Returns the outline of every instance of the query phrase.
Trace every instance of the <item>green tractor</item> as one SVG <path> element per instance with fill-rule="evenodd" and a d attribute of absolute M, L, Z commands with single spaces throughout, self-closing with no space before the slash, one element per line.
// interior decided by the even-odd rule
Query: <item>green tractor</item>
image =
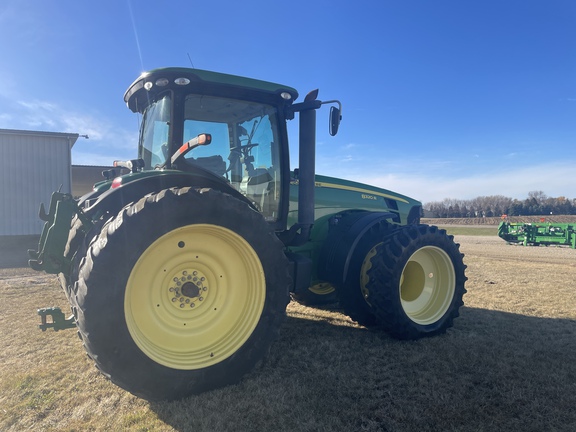
<path fill-rule="evenodd" d="M 258 80 L 195 69 L 163 68 L 144 73 L 129 87 L 124 97 L 128 107 L 142 116 L 137 160 L 114 162 L 117 168 L 104 173 L 106 180 L 95 185 L 93 191 L 76 200 L 66 193 L 54 192 L 48 212 L 41 206 L 40 217 L 46 221 L 37 251 L 29 251 L 31 268 L 57 274 L 74 313 L 68 320 L 58 308 L 41 309 L 42 329 L 76 327 L 86 350 L 100 371 L 116 384 L 138 396 L 151 400 L 174 399 L 235 383 L 263 358 L 280 329 L 290 297 L 310 305 L 338 300 L 343 311 L 361 325 L 380 328 L 399 339 L 412 339 L 444 333 L 457 318 L 465 290 L 465 269 L 459 247 L 444 230 L 420 224 L 421 203 L 388 190 L 315 174 L 316 110 L 328 103 L 330 133 L 335 136 L 341 119 L 340 101 L 319 101 L 315 90 L 297 104 L 298 91 L 290 87 Z M 299 113 L 299 169 L 290 170 L 286 122 Z M 131 172 L 120 176 L 120 167 Z"/>

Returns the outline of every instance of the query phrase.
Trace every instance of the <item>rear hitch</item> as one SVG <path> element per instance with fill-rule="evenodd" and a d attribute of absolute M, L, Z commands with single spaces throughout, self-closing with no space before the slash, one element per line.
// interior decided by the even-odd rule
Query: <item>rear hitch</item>
<path fill-rule="evenodd" d="M 73 315 L 68 318 L 64 318 L 66 317 L 59 307 L 53 307 L 51 308 L 46 308 L 38 309 L 38 314 L 41 318 L 41 323 L 39 327 L 42 331 L 46 331 L 48 328 L 52 328 L 56 331 L 76 327 L 75 319 Z M 52 318 L 52 322 L 48 322 L 47 319 L 48 315 Z"/>
<path fill-rule="evenodd" d="M 28 250 L 29 258 L 29 266 L 35 270 L 55 274 L 66 272 L 70 264 L 70 259 L 64 255 L 65 247 L 67 243 L 73 216 L 77 215 L 82 222 L 84 229 L 88 229 L 92 224 L 91 218 L 87 217 L 70 194 L 58 192 L 53 192 L 48 212 L 46 212 L 44 205 L 40 205 L 39 216 L 41 220 L 45 221 L 37 250 Z"/>

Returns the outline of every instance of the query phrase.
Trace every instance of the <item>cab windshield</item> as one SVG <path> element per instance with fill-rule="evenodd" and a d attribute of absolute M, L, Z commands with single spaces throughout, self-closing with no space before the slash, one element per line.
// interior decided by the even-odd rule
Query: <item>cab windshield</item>
<path fill-rule="evenodd" d="M 168 146 L 169 128 L 171 113 L 171 98 L 170 93 L 167 93 L 157 101 L 149 106 L 144 113 L 140 136 L 139 156 L 144 160 L 146 169 L 152 169 L 166 162 L 168 156 Z"/>
<path fill-rule="evenodd" d="M 179 146 L 200 134 L 211 134 L 211 141 L 209 145 L 196 147 L 185 155 L 183 161 L 178 162 L 177 169 L 185 171 L 193 170 L 196 165 L 226 179 L 230 185 L 250 199 L 269 221 L 275 221 L 278 216 L 280 189 L 280 142 L 277 115 L 275 107 L 259 103 L 204 95 L 189 95 L 185 97 L 183 119 L 183 135 L 181 140 L 171 149 L 168 143 L 171 112 L 170 92 L 148 107 L 144 114 L 141 132 L 140 158 L 144 159 L 146 169 L 161 168 Z"/>

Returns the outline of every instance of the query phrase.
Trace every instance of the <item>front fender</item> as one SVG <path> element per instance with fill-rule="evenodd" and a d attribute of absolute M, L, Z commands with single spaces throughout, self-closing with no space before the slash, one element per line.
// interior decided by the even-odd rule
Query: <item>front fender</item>
<path fill-rule="evenodd" d="M 374 226 L 379 223 L 391 224 L 396 216 L 393 212 L 374 212 L 358 211 L 343 214 L 333 218 L 329 223 L 329 231 L 321 251 L 318 270 L 320 278 L 334 284 L 338 284 L 343 283 L 346 279 L 352 257 L 361 238 Z"/>
<path fill-rule="evenodd" d="M 219 190 L 247 203 L 254 208 L 253 203 L 235 189 L 224 179 L 204 170 L 196 169 L 189 172 L 175 171 L 159 171 L 155 174 L 149 175 L 156 172 L 145 172 L 143 176 L 133 175 L 124 176 L 130 181 L 118 187 L 109 189 L 94 200 L 87 200 L 85 204 L 84 213 L 92 219 L 98 218 L 105 213 L 116 214 L 126 205 L 136 201 L 149 193 L 157 193 L 164 189 L 188 187 L 201 188 L 209 188 Z"/>

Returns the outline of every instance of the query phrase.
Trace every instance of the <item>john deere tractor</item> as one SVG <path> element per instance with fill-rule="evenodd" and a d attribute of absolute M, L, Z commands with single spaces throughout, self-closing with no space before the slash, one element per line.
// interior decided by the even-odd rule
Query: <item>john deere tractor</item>
<path fill-rule="evenodd" d="M 142 115 L 137 159 L 115 162 L 116 168 L 103 173 L 107 179 L 95 185 L 93 191 L 76 200 L 67 193 L 54 192 L 48 212 L 41 205 L 40 216 L 46 221 L 37 251 L 30 251 L 30 267 L 57 275 L 72 307 L 70 319 L 56 308 L 38 310 L 42 317 L 41 329 L 76 327 L 89 355 L 103 374 L 131 393 L 150 400 L 174 399 L 235 383 L 263 358 L 280 329 L 290 297 L 307 304 L 338 300 L 346 314 L 363 326 L 379 328 L 400 339 L 413 339 L 444 333 L 457 318 L 465 290 L 465 269 L 459 247 L 445 231 L 419 223 L 421 204 L 410 198 L 384 189 L 315 174 L 316 110 L 328 104 L 330 133 L 335 136 L 341 119 L 341 102 L 317 100 L 317 91 L 311 92 L 299 103 L 296 89 L 275 83 L 195 69 L 165 68 L 143 73 L 128 89 L 123 99 L 131 110 Z M 286 122 L 299 115 L 299 169 L 290 170 Z M 131 171 L 120 176 L 120 169 Z"/>

